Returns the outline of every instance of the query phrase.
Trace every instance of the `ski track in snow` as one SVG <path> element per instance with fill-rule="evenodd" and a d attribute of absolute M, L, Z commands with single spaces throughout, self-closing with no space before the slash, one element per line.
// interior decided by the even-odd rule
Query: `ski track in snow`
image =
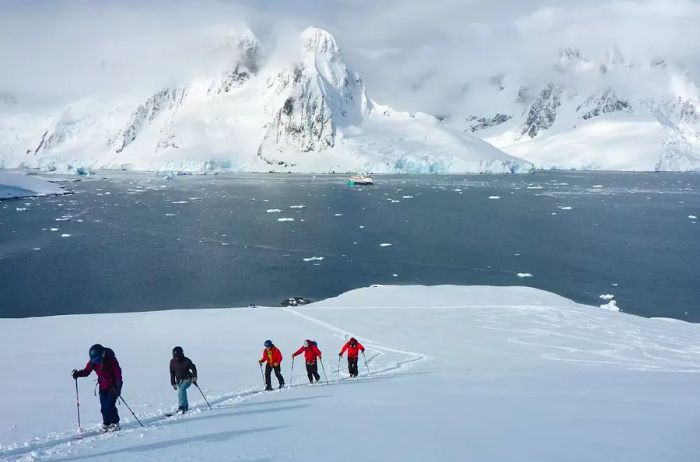
<path fill-rule="evenodd" d="M 185 421 L 192 416 L 197 416 L 204 412 L 210 412 L 231 407 L 256 397 L 277 394 L 308 386 L 305 382 L 295 384 L 290 376 L 290 384 L 281 389 L 270 392 L 255 388 L 241 390 L 228 394 L 208 397 L 212 410 L 203 402 L 191 406 L 191 411 L 183 416 L 166 416 L 163 410 L 138 416 L 145 428 L 141 428 L 135 420 L 122 419 L 121 431 L 112 433 L 103 433 L 95 428 L 84 429 L 79 433 L 49 434 L 43 437 L 36 437 L 29 441 L 0 446 L 0 460 L 32 461 L 56 458 L 72 458 L 83 444 L 90 448 L 90 444 L 96 441 L 160 430 L 160 423 L 181 420 Z M 392 374 L 414 363 L 430 359 L 427 355 L 392 348 L 380 345 L 360 335 L 351 333 L 308 315 L 289 308 L 280 308 L 285 312 L 325 328 L 335 336 L 346 341 L 351 337 L 361 339 L 367 351 L 374 351 L 375 355 L 371 355 L 366 358 L 368 366 L 379 356 L 390 353 L 407 357 L 380 369 L 369 369 L 367 375 L 354 379 L 360 381 Z M 337 377 L 338 368 L 331 365 L 329 369 L 331 379 L 327 379 L 327 383 L 320 382 L 317 386 L 329 386 L 346 381 L 348 377 Z"/>

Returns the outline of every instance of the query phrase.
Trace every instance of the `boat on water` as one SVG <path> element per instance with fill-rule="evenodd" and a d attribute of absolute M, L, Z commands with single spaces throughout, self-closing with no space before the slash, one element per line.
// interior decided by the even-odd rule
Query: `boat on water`
<path fill-rule="evenodd" d="M 348 185 L 373 185 L 374 183 L 373 179 L 371 176 L 367 175 L 352 175 L 348 181 Z"/>

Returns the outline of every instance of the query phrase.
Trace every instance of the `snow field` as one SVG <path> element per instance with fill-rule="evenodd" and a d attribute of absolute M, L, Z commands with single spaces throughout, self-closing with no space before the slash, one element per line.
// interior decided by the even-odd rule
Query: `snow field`
<path fill-rule="evenodd" d="M 530 288 L 378 286 L 352 291 L 333 299 L 299 308 L 221 309 L 0 320 L 5 334 L 0 340 L 3 361 L 10 369 L 27 371 L 6 378 L 6 393 L 0 395 L 0 411 L 13 419 L 0 428 L 0 458 L 41 460 L 172 460 L 187 452 L 202 460 L 401 460 L 410 461 L 445 460 L 516 461 L 527 460 L 583 460 L 692 461 L 700 446 L 692 436 L 700 405 L 697 388 L 700 383 L 700 326 L 677 321 L 641 318 L 577 304 L 556 295 Z M 140 430 L 121 406 L 124 428 L 120 433 L 74 440 L 71 429 L 75 427 L 74 384 L 69 375 L 71 368 L 84 365 L 87 347 L 97 340 L 115 349 L 125 371 L 124 396 L 147 426 Z M 319 341 L 330 385 L 304 385 L 302 361 L 295 360 L 294 388 L 264 394 L 258 364 L 264 339 L 270 338 L 284 351 L 283 373 L 290 384 L 290 355 L 307 336 Z M 200 382 L 215 410 L 207 411 L 196 389 L 189 389 L 194 411 L 184 417 L 162 421 L 158 416 L 175 406 L 175 394 L 170 387 L 167 366 L 173 345 L 180 344 L 198 366 Z M 366 345 L 371 376 L 360 361 L 360 380 L 337 380 L 337 350 L 351 334 Z M 80 380 L 83 423 L 86 428 L 98 421 L 97 402 L 90 392 L 90 380 Z"/>

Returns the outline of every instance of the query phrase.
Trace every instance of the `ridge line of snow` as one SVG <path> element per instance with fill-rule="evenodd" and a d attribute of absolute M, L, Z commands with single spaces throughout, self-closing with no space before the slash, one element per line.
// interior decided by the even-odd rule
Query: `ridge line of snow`
<path fill-rule="evenodd" d="M 282 310 L 302 318 L 308 321 L 316 324 L 327 329 L 340 338 L 347 340 L 351 337 L 360 338 L 364 340 L 364 346 L 368 346 L 381 352 L 388 352 L 401 354 L 411 356 L 413 356 L 413 359 L 397 363 L 398 369 L 404 364 L 412 362 L 431 359 L 429 356 L 419 353 L 402 350 L 383 346 L 371 340 L 361 336 L 352 334 L 348 331 L 338 328 L 328 323 L 289 308 L 282 308 Z M 337 307 L 329 307 L 322 309 L 326 310 L 331 310 Z"/>

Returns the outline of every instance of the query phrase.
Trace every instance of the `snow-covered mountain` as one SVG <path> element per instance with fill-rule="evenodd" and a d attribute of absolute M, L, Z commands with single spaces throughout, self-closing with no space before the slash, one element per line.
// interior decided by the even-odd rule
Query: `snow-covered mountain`
<path fill-rule="evenodd" d="M 618 50 L 610 50 L 605 58 L 598 60 L 590 59 L 577 49 L 562 50 L 558 60 L 539 82 L 528 82 L 513 76 L 497 75 L 487 81 L 474 84 L 472 94 L 466 96 L 472 112 L 462 121 L 451 120 L 450 124 L 482 138 L 509 153 L 529 160 L 540 168 L 665 171 L 670 170 L 700 170 L 700 95 L 697 87 L 690 77 L 678 67 L 659 59 L 644 63 L 627 61 Z"/>
<path fill-rule="evenodd" d="M 13 109 L 0 111 L 0 168 L 21 167 L 63 172 L 82 172 L 99 169 L 170 170 L 196 172 L 219 171 L 349 172 L 354 171 L 423 173 L 430 172 L 514 173 L 531 171 L 532 164 L 506 154 L 475 136 L 447 126 L 429 114 L 399 112 L 371 100 L 360 77 L 349 69 L 333 36 L 325 30 L 310 27 L 301 34 L 298 57 L 281 61 L 268 59 L 254 35 L 248 30 L 232 41 L 231 61 L 221 75 L 196 79 L 183 86 L 159 89 L 151 95 L 123 95 L 110 101 L 87 99 L 52 110 L 24 111 L 21 102 L 4 97 Z"/>

